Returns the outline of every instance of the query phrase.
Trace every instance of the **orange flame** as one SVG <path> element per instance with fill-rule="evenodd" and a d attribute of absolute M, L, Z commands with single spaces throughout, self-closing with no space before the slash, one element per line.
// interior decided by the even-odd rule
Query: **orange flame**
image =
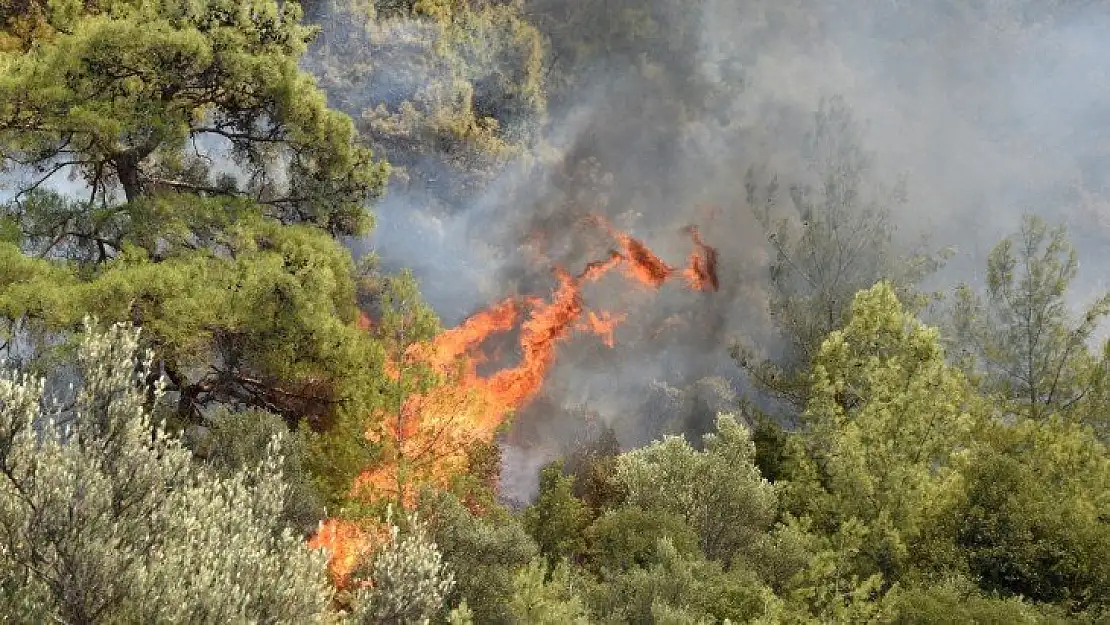
<path fill-rule="evenodd" d="M 696 290 L 706 290 L 719 291 L 719 283 L 717 269 L 718 255 L 717 250 L 704 243 L 696 226 L 691 225 L 684 229 L 692 238 L 696 248 L 690 255 L 688 261 L 688 266 L 684 271 L 684 275 L 691 287 Z"/>
<path fill-rule="evenodd" d="M 321 523 L 317 531 L 308 542 L 309 549 L 327 549 L 329 556 L 329 571 L 334 582 L 341 587 L 345 584 L 362 556 L 369 551 L 371 543 L 367 532 L 354 523 L 336 519 L 327 519 Z"/>
<path fill-rule="evenodd" d="M 549 301 L 534 297 L 507 299 L 470 317 L 457 327 L 440 333 L 431 343 L 411 345 L 406 351 L 404 359 L 424 363 L 447 380 L 426 393 L 405 398 L 399 414 L 378 416 L 400 462 L 389 462 L 362 472 L 353 487 L 352 496 L 370 498 L 386 496 L 411 506 L 419 483 L 444 487 L 452 477 L 467 471 L 466 449 L 476 441 L 491 442 L 508 414 L 530 402 L 540 390 L 556 356 L 557 346 L 577 329 L 598 335 L 607 346 L 615 346 L 614 332 L 626 316 L 586 311 L 581 292 L 584 283 L 596 281 L 620 266 L 626 275 L 643 285 L 657 289 L 674 276 L 682 276 L 693 290 L 718 290 L 716 250 L 705 244 L 694 227 L 686 229 L 696 244 L 685 269 L 680 270 L 667 265 L 642 242 L 613 228 L 603 218 L 595 217 L 589 221 L 605 229 L 618 242 L 620 250 L 611 251 L 608 258 L 589 263 L 575 276 L 556 266 L 554 272 L 558 283 Z M 330 547 L 332 555 L 329 566 L 336 583 L 344 583 L 358 558 L 366 553 L 367 538 L 338 521 L 328 520 L 309 544 Z M 520 362 L 486 377 L 477 375 L 482 343 L 492 335 L 512 330 L 521 319 L 519 340 Z M 390 376 L 400 376 L 400 363 L 391 363 Z"/>
<path fill-rule="evenodd" d="M 696 248 L 688 257 L 688 266 L 680 271 L 668 265 L 657 256 L 642 242 L 623 232 L 617 230 L 601 216 L 589 216 L 588 221 L 604 229 L 620 244 L 622 252 L 614 252 L 626 265 L 626 272 L 629 277 L 646 285 L 658 288 L 677 273 L 681 273 L 693 290 L 716 291 L 720 288 L 717 273 L 717 251 L 704 243 L 696 226 L 684 227 L 684 232 L 691 235 Z"/>
<path fill-rule="evenodd" d="M 513 299 L 507 299 L 470 317 L 457 327 L 440 333 L 431 345 L 415 344 L 409 347 L 410 355 L 416 356 L 434 368 L 444 371 L 460 357 L 474 351 L 487 339 L 494 334 L 511 330 L 515 325 L 522 312 L 519 303 Z"/>

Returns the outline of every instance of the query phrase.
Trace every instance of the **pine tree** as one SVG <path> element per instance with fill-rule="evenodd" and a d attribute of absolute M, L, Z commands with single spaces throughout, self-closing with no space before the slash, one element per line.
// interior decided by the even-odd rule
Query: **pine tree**
<path fill-rule="evenodd" d="M 381 372 L 372 347 L 357 332 L 355 297 L 363 273 L 333 236 L 364 233 L 371 223 L 365 204 L 381 193 L 389 169 L 359 145 L 351 119 L 327 107 L 324 95 L 297 65 L 315 31 L 301 23 L 296 3 L 167 0 L 154 2 L 33 2 L 43 35 L 0 56 L 0 162 L 11 197 L 0 206 L 4 270 L 0 270 L 0 318 L 5 336 L 21 344 L 8 353 L 44 357 L 90 313 L 108 321 L 129 321 L 144 328 L 148 346 L 155 349 L 183 416 L 198 422 L 213 404 L 245 405 L 281 414 L 292 422 L 311 417 L 319 430 L 341 409 L 372 396 L 373 380 L 350 380 L 354 371 Z"/>
<path fill-rule="evenodd" d="M 987 268 L 987 292 L 985 301 L 965 285 L 958 290 L 954 314 L 955 336 L 965 360 L 982 379 L 985 391 L 999 397 L 1011 414 L 1037 419 L 1065 414 L 1105 424 L 1102 401 L 1110 370 L 1105 353 L 1092 352 L 1089 345 L 1100 324 L 1110 313 L 1110 294 L 1102 294 L 1076 316 L 1068 300 L 1069 288 L 1078 274 L 1079 262 L 1063 227 L 1050 228 L 1042 219 L 1029 214 L 1017 236 L 1004 239 L 991 251 Z"/>
<path fill-rule="evenodd" d="M 814 116 L 813 126 L 803 145 L 807 177 L 790 184 L 783 200 L 777 175 L 764 186 L 759 183 L 755 168 L 748 171 L 746 179 L 747 201 L 765 232 L 771 249 L 769 306 L 773 321 L 785 345 L 785 355 L 780 362 L 761 358 L 751 346 L 733 345 L 733 356 L 751 376 L 758 389 L 768 392 L 800 413 L 808 399 L 808 372 L 826 336 L 846 323 L 855 293 L 884 279 L 893 281 L 908 304 L 916 282 L 940 267 L 945 255 L 914 253 L 904 257 L 897 255 L 892 212 L 907 201 L 903 180 L 891 187 L 874 183 L 875 156 L 864 148 L 864 129 L 843 97 L 824 98 Z"/>

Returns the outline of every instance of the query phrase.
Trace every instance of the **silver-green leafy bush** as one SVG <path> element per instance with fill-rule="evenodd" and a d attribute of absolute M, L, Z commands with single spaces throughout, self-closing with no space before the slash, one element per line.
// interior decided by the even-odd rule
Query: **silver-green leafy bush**
<path fill-rule="evenodd" d="M 413 514 L 407 518 L 407 530 L 403 536 L 399 525 L 389 523 L 390 539 L 365 565 L 355 572 L 355 576 L 370 583 L 359 592 L 353 618 L 354 622 L 364 625 L 426 625 L 443 611 L 445 601 L 455 585 L 454 575 L 448 569 L 437 546 L 432 540 L 424 523 Z"/>
<path fill-rule="evenodd" d="M 150 405 L 162 397 L 150 359 L 140 357 L 137 331 L 119 324 L 102 333 L 87 325 L 76 355 L 78 382 L 64 402 L 44 395 L 44 381 L 11 371 L 0 372 L 0 621 L 8 623 L 310 623 L 327 621 L 332 592 L 326 578 L 323 552 L 311 552 L 299 538 L 279 525 L 287 489 L 281 475 L 282 458 L 275 440 L 260 465 L 221 475 L 192 460 L 189 450 L 151 418 Z"/>

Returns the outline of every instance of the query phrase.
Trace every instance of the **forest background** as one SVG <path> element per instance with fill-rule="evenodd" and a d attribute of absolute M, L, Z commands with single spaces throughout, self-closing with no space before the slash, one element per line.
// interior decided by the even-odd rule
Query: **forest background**
<path fill-rule="evenodd" d="M 1107 190 L 1110 15 L 1102 2 L 855 2 L 327 0 L 298 5 L 268 0 L 0 0 L 0 319 L 6 368 L 0 379 L 0 613 L 6 622 L 718 623 L 723 622 L 1101 622 L 1110 617 L 1110 407 L 1103 281 L 1110 219 Z"/>

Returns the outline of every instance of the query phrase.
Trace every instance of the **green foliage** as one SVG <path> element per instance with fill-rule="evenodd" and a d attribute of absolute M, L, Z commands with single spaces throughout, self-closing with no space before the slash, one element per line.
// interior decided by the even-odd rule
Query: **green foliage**
<path fill-rule="evenodd" d="M 788 600 L 788 605 L 801 621 L 834 622 L 874 622 L 890 610 L 883 600 L 884 576 L 874 571 L 874 560 L 869 554 L 889 547 L 889 539 L 886 544 L 872 545 L 872 541 L 887 539 L 881 532 L 875 532 L 856 519 L 849 519 L 830 531 L 814 527 L 808 518 L 789 518 L 777 537 L 776 548 L 786 550 L 786 569 L 794 568 L 793 574 L 779 595 Z"/>
<path fill-rule="evenodd" d="M 832 332 L 822 345 L 814 365 L 809 403 L 803 417 L 808 426 L 804 435 L 811 463 L 808 468 L 798 468 L 797 479 L 788 489 L 795 504 L 833 525 L 851 520 L 862 523 L 870 534 L 867 551 L 877 569 L 890 575 L 904 566 L 911 539 L 921 530 L 922 513 L 944 501 L 953 487 L 949 464 L 959 446 L 966 445 L 979 410 L 978 399 L 960 372 L 946 363 L 937 330 L 924 326 L 904 311 L 891 284 L 880 283 L 855 297 L 851 319 L 843 330 Z"/>
<path fill-rule="evenodd" d="M 1064 606 L 1073 610 L 1110 609 L 1110 564 L 1104 556 L 1110 548 L 1110 453 L 1083 428 L 1055 420 L 1040 422 L 1026 420 L 1012 427 L 993 423 L 961 465 L 961 473 L 967 485 L 962 498 L 954 506 L 956 540 L 967 566 L 984 590 Z"/>
<path fill-rule="evenodd" d="M 308 435 L 309 467 L 333 510 L 345 497 L 353 479 L 378 453 L 365 441 L 366 417 L 382 400 L 384 349 L 356 324 L 357 269 L 346 251 L 325 233 L 307 226 L 284 226 L 255 216 L 231 220 L 225 231 L 214 237 L 226 253 L 174 251 L 157 263 L 138 251 L 84 271 L 53 261 L 27 258 L 13 246 L 0 244 L 0 253 L 6 260 L 0 272 L 0 317 L 4 317 L 7 337 L 20 336 L 37 344 L 38 366 L 46 370 L 56 358 L 51 347 L 90 311 L 107 320 L 125 320 L 143 325 L 146 343 L 155 350 L 177 400 L 176 413 L 186 419 L 201 423 L 210 406 L 224 404 L 243 405 L 279 414 L 291 424 L 304 419 L 318 434 Z M 182 196 L 168 206 L 197 206 Z"/>
<path fill-rule="evenodd" d="M 332 235 L 362 234 L 371 223 L 364 204 L 383 190 L 389 168 L 357 144 L 352 120 L 326 106 L 324 95 L 297 65 L 315 31 L 301 23 L 299 5 L 272 1 L 30 2 L 36 23 L 33 45 L 17 45 L 0 54 L 0 161 L 15 193 L 0 209 L 5 234 L 28 258 L 4 244 L 5 269 L 0 270 L 0 310 L 5 338 L 22 341 L 41 372 L 49 369 L 84 314 L 141 325 L 177 400 L 177 416 L 200 424 L 214 405 L 243 406 L 280 414 L 292 425 L 305 420 L 318 433 L 308 437 L 309 465 L 330 506 L 342 500 L 354 474 L 372 458 L 358 422 L 377 405 L 384 353 L 357 325 L 356 296 L 364 277 Z M 51 190 L 67 174 L 71 183 L 65 196 Z"/>
<path fill-rule="evenodd" d="M 428 523 L 430 535 L 443 555 L 444 562 L 453 570 L 459 572 L 453 592 L 448 597 L 448 605 L 466 605 L 476 622 L 493 624 L 512 623 L 509 602 L 512 597 L 516 572 L 530 563 L 538 554 L 538 548 L 517 519 L 504 510 L 494 507 L 479 516 L 467 510 L 459 500 L 450 494 L 425 492 L 421 499 L 419 509 Z"/>
<path fill-rule="evenodd" d="M 1070 621 L 1046 606 L 1035 606 L 1017 599 L 998 599 L 983 594 L 974 585 L 962 580 L 955 580 L 929 587 L 910 587 L 893 591 L 892 603 L 896 615 L 892 622 L 898 625 L 938 625 L 958 622 L 985 625 L 1037 625 L 1062 624 Z"/>
<path fill-rule="evenodd" d="M 363 202 L 381 189 L 388 168 L 372 161 L 369 152 L 354 145 L 354 127 L 345 115 L 329 110 L 311 78 L 296 66 L 313 32 L 299 22 L 301 14 L 298 4 L 258 1 L 205 0 L 201 2 L 113 2 L 94 12 L 70 11 L 75 3 L 53 3 L 45 19 L 60 34 L 27 51 L 0 56 L 4 70 L 0 84 L 0 151 L 6 161 L 37 167 L 40 174 L 19 189 L 23 192 L 33 190 L 69 166 L 75 169 L 88 186 L 84 211 L 115 206 L 114 189 L 121 189 L 129 202 L 165 189 L 256 198 L 272 216 L 285 221 L 309 221 L 336 233 L 355 234 L 367 226 Z M 196 151 L 199 141 L 228 145 L 242 183 L 228 177 Z"/>
<path fill-rule="evenodd" d="M 573 494 L 587 504 L 595 516 L 602 509 L 615 507 L 623 501 L 625 495 L 622 486 L 616 476 L 616 459 L 620 452 L 620 447 L 612 428 L 605 428 L 597 440 L 576 449 L 565 459 L 565 472 L 574 477 Z"/>
<path fill-rule="evenodd" d="M 688 610 L 674 607 L 664 603 L 652 603 L 651 616 L 652 622 L 661 625 L 708 625 L 712 623 L 712 620 L 705 618 L 701 618 L 693 614 Z"/>
<path fill-rule="evenodd" d="M 327 510 L 337 513 L 353 507 L 350 496 L 355 478 L 369 466 L 382 460 L 381 447 L 366 440 L 366 426 L 365 417 L 356 413 L 342 412 L 324 432 L 313 431 L 306 422 L 302 422 L 297 432 L 306 442 L 307 455 L 306 466 Z"/>
<path fill-rule="evenodd" d="M 656 562 L 658 537 L 667 537 L 677 551 L 682 554 L 700 554 L 699 538 L 696 532 L 688 526 L 682 517 L 666 511 L 658 510 L 646 511 L 637 507 L 627 506 L 608 511 L 587 528 L 586 536 L 589 543 L 588 559 L 591 565 L 599 570 L 620 572 L 635 568 L 647 568 Z"/>
<path fill-rule="evenodd" d="M 451 484 L 451 491 L 461 498 L 480 507 L 493 507 L 498 494 L 501 474 L 502 451 L 499 441 L 476 440 L 466 446 L 465 455 L 466 472 L 454 477 Z M 506 424 L 502 424 L 502 430 L 507 430 Z"/>
<path fill-rule="evenodd" d="M 590 625 L 588 613 L 580 598 L 575 592 L 571 573 L 567 563 L 561 563 L 555 567 L 548 579 L 548 567 L 544 559 L 535 559 L 527 566 L 521 569 L 514 578 L 514 591 L 509 606 L 514 622 L 541 625 Z"/>
<path fill-rule="evenodd" d="M 524 527 L 539 546 L 541 552 L 553 563 L 580 554 L 585 546 L 583 532 L 590 521 L 589 508 L 573 494 L 573 478 L 564 475 L 562 462 L 547 465 L 540 473 L 539 492 L 535 502 L 525 510 L 523 517 Z"/>
<path fill-rule="evenodd" d="M 290 433 L 286 423 L 277 415 L 253 410 L 233 412 L 221 407 L 207 421 L 205 425 L 192 430 L 193 435 L 186 439 L 196 454 L 221 471 L 227 473 L 250 468 L 261 462 L 269 440 L 278 440 L 284 455 L 283 476 L 288 487 L 282 519 L 285 524 L 306 536 L 316 529 L 319 521 L 324 518 L 324 508 L 317 489 L 307 468 L 307 451 L 304 438 Z"/>
<path fill-rule="evenodd" d="M 52 401 L 43 397 L 43 381 L 9 372 L 0 374 L 0 520 L 5 538 L 0 554 L 0 608 L 5 622 L 39 623 L 53 621 L 80 623 L 155 622 L 223 623 L 228 622 L 319 622 L 325 620 L 331 595 L 320 554 L 309 551 L 297 535 L 279 526 L 287 490 L 281 478 L 284 461 L 273 443 L 259 464 L 221 475 L 194 464 L 189 450 L 150 419 L 145 381 L 153 374 L 149 357 L 138 362 L 138 333 L 116 325 L 104 335 L 87 328 L 76 356 L 80 382 L 74 397 Z"/>
<path fill-rule="evenodd" d="M 773 483 L 777 481 L 784 473 L 789 462 L 789 450 L 788 435 L 786 429 L 767 414 L 750 405 L 745 407 L 745 413 L 751 415 L 749 419 L 752 429 L 751 436 L 756 449 L 754 463 L 764 477 Z"/>
<path fill-rule="evenodd" d="M 465 602 L 451 611 L 448 615 L 446 620 L 449 625 L 474 625 L 475 622 L 473 613 L 469 608 Z"/>
<path fill-rule="evenodd" d="M 670 514 L 682 519 L 698 534 L 700 547 L 709 559 L 729 563 L 735 559 L 744 560 L 752 555 L 760 536 L 769 528 L 777 513 L 777 497 L 773 486 L 761 477 L 754 464 L 755 450 L 748 430 L 731 415 L 721 415 L 717 422 L 717 432 L 704 437 L 704 451 L 697 451 L 682 437 L 667 436 L 660 441 L 620 456 L 617 467 L 618 475 L 627 492 L 626 503 L 646 511 Z"/>
<path fill-rule="evenodd" d="M 323 232 L 307 227 L 284 227 L 270 221 L 243 220 L 223 242 L 232 257 L 193 253 L 178 255 L 155 263 L 139 252 L 111 260 L 84 279 L 49 261 L 17 260 L 0 283 L 0 309 L 11 325 L 31 326 L 43 332 L 58 332 L 74 326 L 88 310 L 106 319 L 133 321 L 142 324 L 176 392 L 182 413 L 194 413 L 208 402 L 232 399 L 291 417 L 306 416 L 325 419 L 341 403 L 366 405 L 367 384 L 358 372 L 380 373 L 381 352 L 355 325 L 355 268 L 348 254 Z M 10 248 L 4 254 L 14 259 L 17 254 Z"/>
<path fill-rule="evenodd" d="M 661 622 L 716 623 L 726 619 L 746 623 L 773 623 L 775 614 L 782 610 L 782 602 L 750 572 L 744 569 L 723 570 L 720 563 L 708 561 L 697 555 L 682 555 L 668 538 L 658 538 L 654 565 L 631 570 L 625 574 L 605 581 L 592 593 L 591 608 L 595 614 L 621 622 L 644 623 Z M 665 616 L 663 621 L 655 620 Z"/>

